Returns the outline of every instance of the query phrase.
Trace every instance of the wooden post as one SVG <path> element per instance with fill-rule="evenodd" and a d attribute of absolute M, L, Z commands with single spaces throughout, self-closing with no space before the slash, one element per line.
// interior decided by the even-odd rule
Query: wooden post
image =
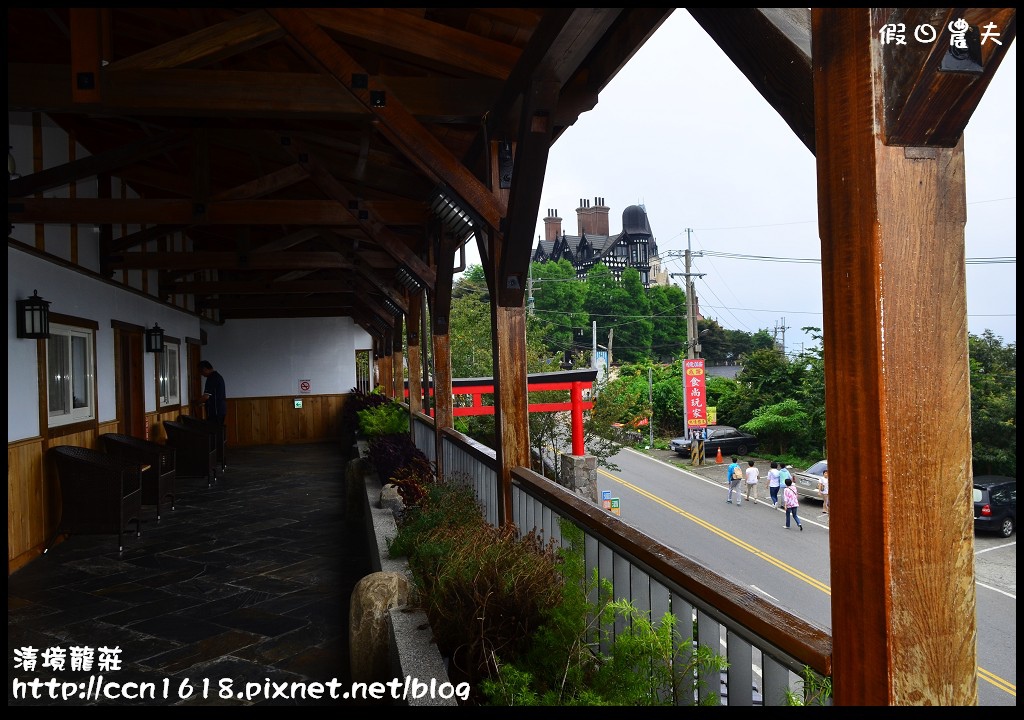
<path fill-rule="evenodd" d="M 394 391 L 394 397 L 401 402 L 405 401 L 404 369 L 403 362 L 403 318 L 400 314 L 395 317 L 395 326 L 392 335 L 392 384 Z"/>
<path fill-rule="evenodd" d="M 408 400 L 411 413 L 423 412 L 422 394 L 420 345 L 421 307 L 423 295 L 422 291 L 411 295 L 409 299 L 409 310 L 406 324 L 409 377 L 408 381 L 409 389 L 409 395 Z"/>
<path fill-rule="evenodd" d="M 512 522 L 511 470 L 515 467 L 530 467 L 526 349 L 526 316 L 525 305 L 505 307 L 492 300 L 493 343 L 495 394 L 496 451 L 499 473 L 498 518 L 502 525 Z"/>
<path fill-rule="evenodd" d="M 962 138 L 954 147 L 902 147 L 884 145 L 882 117 L 888 82 L 900 72 L 885 73 L 875 23 L 868 8 L 826 9 L 812 9 L 815 128 L 823 283 L 825 372 L 831 503 L 830 522 L 834 701 L 836 705 L 972 705 L 977 703 L 976 610 L 973 546 L 970 401 L 965 268 L 965 182 Z"/>

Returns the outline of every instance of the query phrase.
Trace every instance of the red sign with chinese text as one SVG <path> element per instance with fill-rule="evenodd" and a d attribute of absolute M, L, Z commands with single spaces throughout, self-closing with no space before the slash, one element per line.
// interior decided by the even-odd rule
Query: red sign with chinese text
<path fill-rule="evenodd" d="M 687 428 L 700 427 L 706 427 L 708 422 L 706 402 L 705 371 L 704 359 L 688 359 L 683 361 L 683 390 Z"/>

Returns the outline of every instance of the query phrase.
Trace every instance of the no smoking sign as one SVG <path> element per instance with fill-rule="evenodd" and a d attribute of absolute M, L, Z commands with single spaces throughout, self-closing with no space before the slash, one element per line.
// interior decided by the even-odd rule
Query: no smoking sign
<path fill-rule="evenodd" d="M 298 385 L 298 389 L 300 393 L 307 394 L 311 392 L 311 379 L 300 379 Z"/>

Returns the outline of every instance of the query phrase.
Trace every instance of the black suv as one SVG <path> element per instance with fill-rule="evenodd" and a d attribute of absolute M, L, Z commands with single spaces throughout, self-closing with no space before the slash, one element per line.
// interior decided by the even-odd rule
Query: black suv
<path fill-rule="evenodd" d="M 995 532 L 1008 538 L 1014 531 L 1016 524 L 1016 479 L 1004 476 L 985 475 L 973 477 L 974 523 L 975 531 Z"/>

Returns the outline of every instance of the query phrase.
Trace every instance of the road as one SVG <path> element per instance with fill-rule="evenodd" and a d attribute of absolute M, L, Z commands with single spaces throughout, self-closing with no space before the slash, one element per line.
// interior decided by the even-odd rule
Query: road
<path fill-rule="evenodd" d="M 660 452 L 661 460 L 627 448 L 611 459 L 620 468 L 618 472 L 599 471 L 598 487 L 620 499 L 620 517 L 645 533 L 806 620 L 829 630 L 831 626 L 831 603 L 828 516 L 822 513 L 820 502 L 801 498 L 800 516 L 805 529 L 785 528 L 784 512 L 772 508 L 764 496 L 759 503 L 726 504 L 725 466 L 711 465 L 691 472 L 676 465 L 672 453 Z M 1014 706 L 1016 702 L 1016 535 L 1008 539 L 978 536 L 975 543 L 977 591 L 979 706 Z M 767 474 L 767 462 L 757 462 L 762 475 Z"/>

